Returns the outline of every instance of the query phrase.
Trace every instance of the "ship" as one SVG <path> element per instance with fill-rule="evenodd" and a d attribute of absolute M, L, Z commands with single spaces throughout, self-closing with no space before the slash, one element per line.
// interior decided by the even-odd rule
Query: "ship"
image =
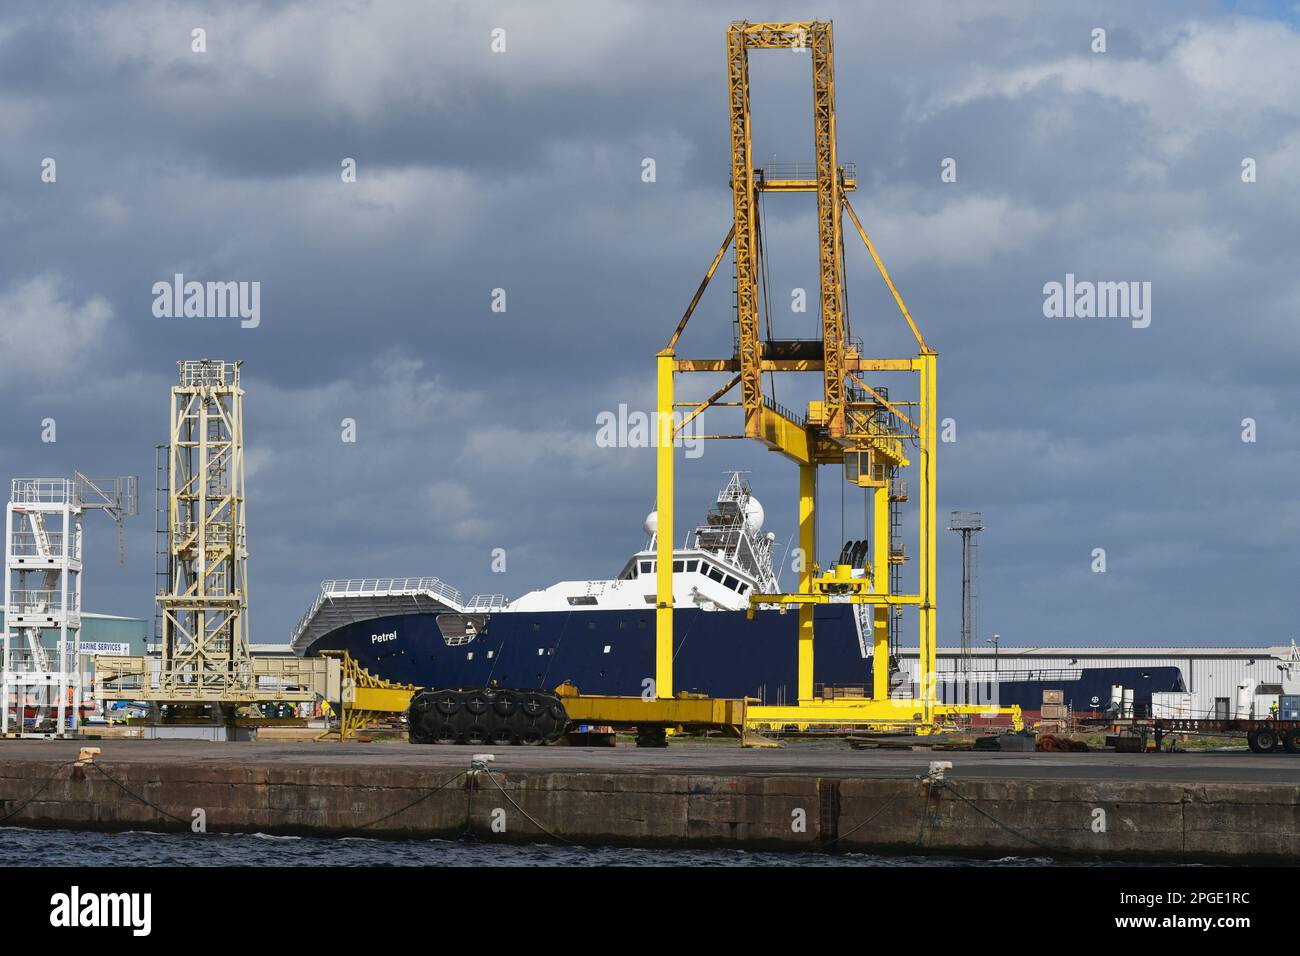
<path fill-rule="evenodd" d="M 291 635 L 291 650 L 302 657 L 342 651 L 376 677 L 425 688 L 530 688 L 551 690 L 565 683 L 593 695 L 653 695 L 657 558 L 657 514 L 651 511 L 644 522 L 645 542 L 609 580 L 565 580 L 509 600 L 499 593 L 466 597 L 438 577 L 327 580 Z M 703 520 L 673 552 L 674 683 L 677 690 L 777 705 L 796 703 L 798 614 L 751 600 L 756 595 L 779 593 L 775 533 L 764 531 L 765 511 L 741 472 L 731 472 Z M 873 686 L 874 651 L 869 606 L 844 603 L 814 605 L 814 686 L 819 695 L 860 696 Z M 966 698 L 1037 712 L 1045 688 L 1061 689 L 1081 710 L 1117 685 L 1133 689 L 1139 706 L 1154 692 L 1184 689 L 1179 668 L 1089 668 L 1051 681 L 1018 679 L 1013 675 Z M 855 575 L 867 575 L 864 542 L 850 541 L 842 548 L 841 563 L 853 562 Z M 891 660 L 890 692 L 910 696 L 917 690 Z"/>

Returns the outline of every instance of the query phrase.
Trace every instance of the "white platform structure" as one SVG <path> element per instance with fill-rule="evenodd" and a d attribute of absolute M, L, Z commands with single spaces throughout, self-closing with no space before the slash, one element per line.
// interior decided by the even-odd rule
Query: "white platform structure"
<path fill-rule="evenodd" d="M 81 629 L 82 521 L 86 510 L 104 510 L 119 526 L 119 550 L 122 554 L 122 518 L 138 513 L 137 480 L 133 475 L 95 481 L 77 472 L 74 478 L 14 478 L 6 511 L 3 656 L 0 666 L 0 736 L 63 737 L 75 735 L 80 730 L 83 695 Z"/>

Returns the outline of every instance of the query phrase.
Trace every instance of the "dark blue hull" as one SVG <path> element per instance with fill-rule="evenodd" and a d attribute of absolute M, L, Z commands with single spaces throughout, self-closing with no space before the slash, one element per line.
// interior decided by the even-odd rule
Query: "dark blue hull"
<path fill-rule="evenodd" d="M 433 616 L 428 613 L 372 619 L 347 625 L 320 638 L 307 652 L 345 648 L 365 669 L 382 678 L 427 687 L 477 687 L 492 681 L 503 687 L 552 688 L 567 680 L 585 693 L 601 695 L 640 695 L 654 673 L 654 610 L 627 611 L 592 610 L 493 614 L 479 637 L 463 646 L 447 646 Z M 675 610 L 674 691 L 697 691 L 720 697 L 754 696 L 770 703 L 795 701 L 798 613 L 756 612 L 751 621 L 744 612 Z M 815 610 L 816 649 L 815 682 L 866 687 L 870 679 L 870 661 L 862 655 L 850 605 L 822 605 Z"/>
<path fill-rule="evenodd" d="M 568 680 L 585 693 L 597 695 L 640 695 L 654 675 L 654 610 L 609 611 L 597 610 L 491 614 L 482 633 L 468 644 L 448 647 L 431 613 L 376 618 L 345 625 L 317 640 L 307 653 L 344 649 L 374 676 L 424 687 L 483 687 L 494 681 L 497 686 L 550 689 Z M 719 697 L 753 697 L 770 704 L 795 702 L 798 614 L 758 610 L 750 620 L 745 612 L 675 610 L 674 688 Z M 1039 679 L 1003 681 L 972 690 L 966 700 L 1039 711 L 1044 689 L 1059 689 L 1076 712 L 1106 708 L 1114 683 L 1134 690 L 1137 709 L 1149 707 L 1152 692 L 1185 690 L 1180 670 L 1172 667 L 1092 668 L 1064 680 L 1045 674 Z M 871 688 L 872 660 L 863 654 L 850 605 L 816 606 L 814 683 L 827 686 Z M 939 684 L 938 696 L 959 702 L 949 685 Z"/>

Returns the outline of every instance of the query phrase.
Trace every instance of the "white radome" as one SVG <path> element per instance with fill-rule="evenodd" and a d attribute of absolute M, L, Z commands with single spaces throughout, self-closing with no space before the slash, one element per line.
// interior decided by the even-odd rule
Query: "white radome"
<path fill-rule="evenodd" d="M 652 536 L 656 534 L 658 521 L 657 514 L 657 510 L 650 512 L 647 516 L 644 523 L 644 527 L 646 534 Z"/>
<path fill-rule="evenodd" d="M 761 528 L 765 519 L 765 513 L 763 507 L 757 499 L 750 495 L 745 504 L 745 522 L 747 530 L 752 534 L 757 534 Z"/>

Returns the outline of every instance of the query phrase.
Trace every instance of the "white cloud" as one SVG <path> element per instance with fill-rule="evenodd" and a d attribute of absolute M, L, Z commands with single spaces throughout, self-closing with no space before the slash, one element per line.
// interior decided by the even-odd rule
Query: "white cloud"
<path fill-rule="evenodd" d="M 112 306 L 100 295 L 77 301 L 65 279 L 53 274 L 43 274 L 13 283 L 0 296 L 0 375 L 7 381 L 17 381 L 57 391 L 61 384 L 55 377 L 74 374 L 100 348 L 113 315 Z"/>
<path fill-rule="evenodd" d="M 1189 23 L 1178 28 L 1162 46 L 1162 52 L 1150 59 L 1126 58 L 1116 53 L 1078 55 L 1002 68 L 977 67 L 957 88 L 931 97 L 920 112 L 921 119 L 932 119 L 937 113 L 991 97 L 1022 98 L 1054 82 L 1071 98 L 1092 93 L 1138 107 L 1162 136 L 1160 140 L 1168 154 L 1182 153 L 1198 135 L 1207 131 L 1243 127 L 1250 119 L 1272 113 L 1287 117 L 1300 116 L 1300 74 L 1293 67 L 1300 58 L 1300 34 L 1282 24 L 1249 19 Z"/>
<path fill-rule="evenodd" d="M 1041 235 L 1050 220 L 1032 207 L 1020 204 L 1004 196 L 970 196 L 952 199 L 930 212 L 916 212 L 923 201 L 913 192 L 894 192 L 889 198 L 889 207 L 872 209 L 871 222 L 862 223 L 889 268 L 943 267 L 983 265 L 1002 255 L 1030 248 Z M 861 241 L 851 234 L 846 237 L 846 242 L 857 248 Z"/>

